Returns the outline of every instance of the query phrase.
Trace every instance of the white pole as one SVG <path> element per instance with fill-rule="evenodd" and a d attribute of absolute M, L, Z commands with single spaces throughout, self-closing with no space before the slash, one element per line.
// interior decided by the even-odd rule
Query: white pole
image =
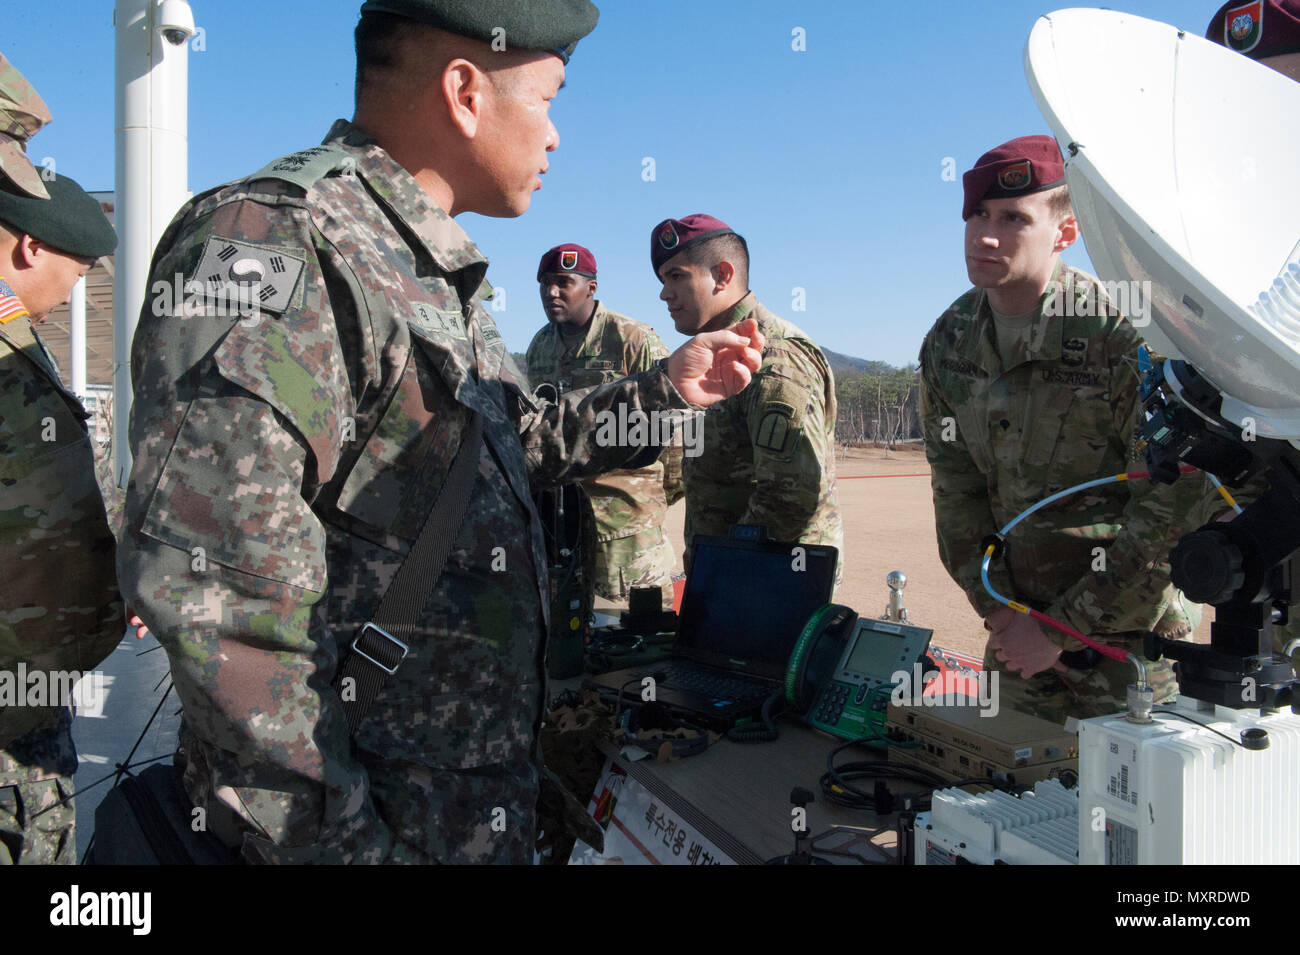
<path fill-rule="evenodd" d="M 114 312 L 114 475 L 118 487 L 125 487 L 130 473 L 129 410 L 131 404 L 130 347 L 145 298 L 148 269 L 154 247 L 175 212 L 187 197 L 187 161 L 188 38 L 194 34 L 192 13 L 186 0 L 116 0 L 115 19 L 116 45 L 116 223 L 119 240 L 115 261 Z"/>
<path fill-rule="evenodd" d="M 70 312 L 69 336 L 70 340 L 70 367 L 72 391 L 84 402 L 87 394 L 86 385 L 86 287 L 85 278 L 81 277 L 73 287 L 69 304 Z"/>

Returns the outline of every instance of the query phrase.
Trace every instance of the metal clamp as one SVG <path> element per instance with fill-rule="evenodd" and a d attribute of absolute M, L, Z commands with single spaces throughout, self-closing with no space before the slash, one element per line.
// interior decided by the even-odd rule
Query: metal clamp
<path fill-rule="evenodd" d="M 351 649 L 364 658 L 391 676 L 396 673 L 397 669 L 409 653 L 409 647 L 405 644 L 372 622 L 367 622 L 363 627 L 351 644 Z M 372 630 L 393 643 L 401 649 L 401 655 L 391 668 L 361 649 L 360 642 L 368 630 Z"/>

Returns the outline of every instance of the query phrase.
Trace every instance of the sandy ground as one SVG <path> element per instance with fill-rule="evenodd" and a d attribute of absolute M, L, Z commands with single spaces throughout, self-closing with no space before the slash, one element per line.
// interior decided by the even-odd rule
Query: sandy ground
<path fill-rule="evenodd" d="M 919 444 L 888 451 L 878 448 L 853 448 L 836 460 L 839 498 L 844 521 L 846 553 L 844 583 L 836 598 L 863 615 L 878 616 L 885 610 L 889 593 L 885 576 L 898 569 L 908 576 L 903 598 L 913 624 L 934 629 L 933 642 L 938 646 L 981 657 L 987 637 L 980 618 L 971 608 L 963 592 L 952 581 L 940 561 L 936 542 L 928 463 Z M 684 503 L 680 502 L 669 509 L 665 526 L 676 553 L 682 552 Z M 1206 608 L 1205 618 L 1195 639 L 1208 643 L 1210 608 Z"/>

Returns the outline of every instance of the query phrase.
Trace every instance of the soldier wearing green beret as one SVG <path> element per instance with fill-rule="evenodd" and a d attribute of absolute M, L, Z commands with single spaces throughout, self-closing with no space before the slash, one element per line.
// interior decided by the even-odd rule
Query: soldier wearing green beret
<path fill-rule="evenodd" d="M 183 207 L 159 243 L 150 287 L 181 274 L 188 292 L 145 303 L 133 347 L 132 473 L 118 570 L 124 592 L 166 649 L 184 712 L 185 789 L 213 832 L 250 862 L 529 862 L 533 858 L 549 588 L 541 527 L 531 503 L 529 482 L 560 483 L 651 460 L 658 447 L 596 446 L 591 422 L 600 412 L 666 411 L 711 403 L 747 384 L 760 338 L 753 327 L 697 338 L 647 371 L 551 403 L 535 402 L 482 301 L 487 261 L 453 217 L 468 211 L 507 218 L 525 212 L 559 141 L 548 115 L 575 44 L 595 26 L 598 11 L 586 0 L 545 0 L 525 5 L 501 0 L 368 0 L 357 28 L 356 118 L 336 122 L 322 144 L 281 158 L 245 179 L 203 192 Z M 443 571 L 414 596 L 414 624 L 398 639 L 368 627 L 465 446 L 473 486 Z"/>
<path fill-rule="evenodd" d="M 1000 704 L 1059 723 L 1122 711 L 1137 670 L 998 602 L 982 586 L 980 571 L 986 540 L 1029 506 L 1055 492 L 1094 478 L 1146 469 L 1133 445 L 1138 416 L 1136 353 L 1142 337 L 1110 301 L 1098 280 L 1060 262 L 1060 254 L 1078 238 L 1059 151 L 1051 136 L 1029 136 L 1010 141 L 985 154 L 964 178 L 965 258 L 973 288 L 950 306 L 927 335 L 921 351 L 922 415 L 932 480 L 940 557 L 991 632 L 984 667 L 1000 671 Z M 1200 611 L 1169 583 L 1168 551 L 1210 498 L 1205 479 L 1188 476 L 1169 487 L 1140 479 L 1103 486 L 1066 498 L 1024 519 L 1007 537 L 1005 554 L 991 566 L 990 579 L 1001 596 L 1039 610 L 1106 644 L 1139 654 L 1148 629 L 1173 639 L 1190 635 Z M 1168 661 L 1146 665 L 1157 704 L 1172 699 L 1178 690 Z"/>
<path fill-rule="evenodd" d="M 67 692 L 74 677 L 96 668 L 122 637 L 125 628 L 114 568 L 114 542 L 95 477 L 92 446 L 81 401 L 64 387 L 53 360 L 34 330 L 53 308 L 68 301 L 73 286 L 101 256 L 111 253 L 117 240 L 98 203 L 66 175 L 43 179 L 25 158 L 25 138 L 49 118 L 40 99 L 12 67 L 0 59 L 0 111 L 8 138 L 0 147 L 0 401 L 0 551 L 4 600 L 0 610 L 0 863 L 69 863 L 75 861 L 74 812 L 69 798 L 77 765 Z"/>

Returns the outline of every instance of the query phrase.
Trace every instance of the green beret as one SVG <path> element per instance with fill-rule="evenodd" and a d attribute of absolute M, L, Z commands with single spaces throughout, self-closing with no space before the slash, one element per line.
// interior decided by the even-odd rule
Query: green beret
<path fill-rule="evenodd" d="M 555 53 L 567 64 L 579 40 L 595 28 L 599 15 L 597 7 L 588 0 L 531 0 L 526 4 L 513 0 L 365 0 L 360 13 L 385 13 L 398 15 L 466 37 L 487 42 L 503 37 L 508 49 L 546 50 Z"/>
<path fill-rule="evenodd" d="M 0 220 L 15 230 L 31 236 L 65 253 L 80 256 L 98 258 L 112 253 L 117 243 L 116 234 L 97 201 L 82 189 L 80 185 L 67 176 L 55 175 L 44 183 L 50 199 L 37 199 L 0 187 Z"/>

